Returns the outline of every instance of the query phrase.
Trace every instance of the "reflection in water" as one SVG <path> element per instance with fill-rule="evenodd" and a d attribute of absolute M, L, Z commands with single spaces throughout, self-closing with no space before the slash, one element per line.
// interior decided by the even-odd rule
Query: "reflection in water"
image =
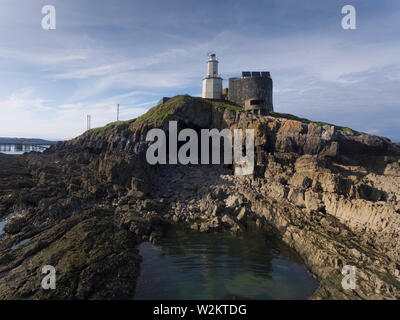
<path fill-rule="evenodd" d="M 259 232 L 252 232 L 240 237 L 222 233 L 202 233 L 191 230 L 186 230 L 174 227 L 170 229 L 160 243 L 155 246 L 147 242 L 140 245 L 140 253 L 143 257 L 140 275 L 137 282 L 135 299 L 285 299 L 305 299 L 311 295 L 317 287 L 317 283 L 308 273 L 298 256 L 276 239 Z"/>
<path fill-rule="evenodd" d="M 28 239 L 25 239 L 21 241 L 15 245 L 14 245 L 10 248 L 13 250 L 15 250 L 31 240 L 31 238 L 26 238 Z"/>
<path fill-rule="evenodd" d="M 4 230 L 3 230 L 5 225 L 6 225 L 7 222 L 5 221 L 0 221 L 0 234 L 1 236 L 4 232 Z"/>
<path fill-rule="evenodd" d="M 45 150 L 51 146 L 49 145 L 38 145 L 18 144 L 0 144 L 0 153 L 11 154 L 22 154 L 26 152 L 36 151 L 37 152 L 41 152 Z"/>

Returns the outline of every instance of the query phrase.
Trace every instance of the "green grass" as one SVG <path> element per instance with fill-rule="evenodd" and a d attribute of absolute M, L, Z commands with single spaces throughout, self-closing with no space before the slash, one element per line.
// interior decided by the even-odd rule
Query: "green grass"
<path fill-rule="evenodd" d="M 153 107 L 144 114 L 136 119 L 130 125 L 136 125 L 143 122 L 148 121 L 154 121 L 159 126 L 162 122 L 168 115 L 173 114 L 176 109 L 181 106 L 185 103 L 190 102 L 195 100 L 196 98 L 191 97 L 188 95 L 180 95 L 174 97 L 170 99 L 164 103 L 158 106 Z"/>
<path fill-rule="evenodd" d="M 187 95 L 180 95 L 173 97 L 164 103 L 151 108 L 144 114 L 137 118 L 125 121 L 118 121 L 110 123 L 105 126 L 92 129 L 87 132 L 92 133 L 100 133 L 109 131 L 120 126 L 126 125 L 132 127 L 144 122 L 152 122 L 155 126 L 159 126 L 167 116 L 173 114 L 177 108 L 181 107 L 184 103 L 191 103 L 200 107 L 206 104 L 212 105 L 216 109 L 221 112 L 228 110 L 234 112 L 246 112 L 242 107 L 228 102 L 207 100 L 199 97 L 194 97 Z M 322 126 L 327 125 L 334 126 L 335 130 L 341 131 L 347 134 L 359 135 L 361 133 L 349 128 L 318 121 L 312 121 L 305 118 L 301 118 L 291 114 L 274 112 L 269 112 L 268 115 L 273 117 L 299 121 L 306 124 L 313 123 Z"/>
<path fill-rule="evenodd" d="M 94 133 L 105 132 L 112 129 L 125 124 L 129 124 L 136 121 L 136 117 L 135 119 L 133 119 L 125 121 L 118 121 L 112 122 L 102 127 L 99 127 L 88 130 L 87 132 Z"/>
<path fill-rule="evenodd" d="M 312 121 L 308 119 L 304 118 L 301 118 L 291 114 L 274 112 L 269 112 L 268 115 L 269 115 L 276 118 L 282 118 L 286 119 L 299 121 L 306 124 L 313 123 L 322 126 L 326 125 L 333 126 L 337 131 L 341 131 L 347 134 L 352 134 L 357 135 L 361 134 L 361 133 L 350 128 L 346 127 L 339 126 L 332 124 L 324 122 L 318 121 Z"/>
<path fill-rule="evenodd" d="M 273 117 L 276 118 L 284 118 L 286 119 L 299 121 L 303 123 L 308 123 L 313 122 L 307 119 L 298 117 L 291 114 L 284 113 L 272 112 L 274 111 L 270 112 L 269 111 L 268 115 Z"/>
<path fill-rule="evenodd" d="M 200 106 L 206 104 L 210 104 L 218 110 L 221 111 L 228 110 L 236 112 L 244 112 L 244 109 L 239 106 L 231 104 L 227 102 L 222 102 L 206 100 L 198 97 L 192 97 L 188 95 L 179 95 L 170 99 L 164 103 L 151 108 L 146 113 L 142 115 L 137 118 L 125 121 L 118 121 L 110 123 L 105 126 L 92 129 L 87 132 L 91 133 L 95 133 L 106 132 L 115 128 L 119 126 L 126 125 L 132 127 L 144 122 L 148 121 L 153 123 L 157 126 L 160 125 L 167 116 L 173 114 L 177 108 L 181 107 L 183 104 L 188 103 L 198 104 L 200 108 Z"/>
<path fill-rule="evenodd" d="M 245 112 L 244 108 L 241 107 L 237 105 L 232 104 L 228 102 L 210 101 L 210 102 L 217 110 L 221 111 L 225 110 L 229 110 L 235 112 Z"/>

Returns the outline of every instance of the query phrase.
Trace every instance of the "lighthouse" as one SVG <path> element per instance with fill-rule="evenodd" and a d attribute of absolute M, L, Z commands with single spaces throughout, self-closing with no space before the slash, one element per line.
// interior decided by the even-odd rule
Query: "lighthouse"
<path fill-rule="evenodd" d="M 218 61 L 214 53 L 210 53 L 208 56 L 207 65 L 207 71 L 206 75 L 203 79 L 202 86 L 202 98 L 213 99 L 221 99 L 222 91 L 222 79 L 218 73 Z"/>

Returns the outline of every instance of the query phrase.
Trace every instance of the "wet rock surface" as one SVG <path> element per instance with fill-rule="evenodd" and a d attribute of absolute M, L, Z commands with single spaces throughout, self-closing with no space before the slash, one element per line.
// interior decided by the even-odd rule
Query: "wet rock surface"
<path fill-rule="evenodd" d="M 132 299 L 141 260 L 136 246 L 143 241 L 158 242 L 167 225 L 178 223 L 202 232 L 225 232 L 240 233 L 251 224 L 275 234 L 301 255 L 310 271 L 320 284 L 312 299 L 396 299 L 400 297 L 400 254 L 399 250 L 400 204 L 398 197 L 400 186 L 400 147 L 388 139 L 355 132 L 330 125 L 270 116 L 257 116 L 202 100 L 188 97 L 176 97 L 161 107 L 162 116 L 112 124 L 104 128 L 92 130 L 73 140 L 57 144 L 43 154 L 31 153 L 20 156 L 0 155 L 0 221 L 7 221 L 0 239 L 0 299 Z M 177 120 L 179 128 L 255 129 L 256 168 L 253 176 L 234 176 L 232 166 L 204 165 L 149 165 L 145 159 L 147 131 L 154 127 L 168 128 L 169 120 Z M 40 284 L 43 277 L 41 267 L 52 264 L 57 270 L 57 290 L 42 290 Z M 356 266 L 356 290 L 343 290 L 341 269 L 348 264 Z M 11 249 L 25 239 L 30 239 L 17 248 Z"/>

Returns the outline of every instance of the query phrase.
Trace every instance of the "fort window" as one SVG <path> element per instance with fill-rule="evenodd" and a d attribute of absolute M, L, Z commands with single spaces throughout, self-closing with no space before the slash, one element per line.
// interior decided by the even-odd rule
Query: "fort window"
<path fill-rule="evenodd" d="M 264 100 L 250 100 L 250 105 L 260 105 L 264 104 Z"/>

